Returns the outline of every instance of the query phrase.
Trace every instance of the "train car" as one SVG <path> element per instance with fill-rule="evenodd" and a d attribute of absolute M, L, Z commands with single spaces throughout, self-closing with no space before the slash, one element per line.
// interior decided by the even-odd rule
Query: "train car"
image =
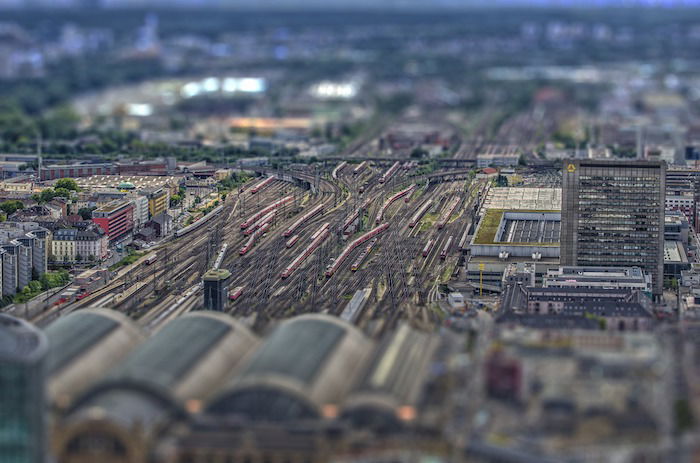
<path fill-rule="evenodd" d="M 383 184 L 393 176 L 399 168 L 401 164 L 397 161 L 380 177 L 379 182 Z"/>
<path fill-rule="evenodd" d="M 382 206 L 379 211 L 375 220 L 375 224 L 380 224 L 384 218 L 384 214 L 386 210 L 392 203 L 401 198 L 409 194 L 414 190 L 416 185 L 412 183 L 412 185 L 390 197 Z"/>
<path fill-rule="evenodd" d="M 296 244 L 299 239 L 299 235 L 297 234 L 290 238 L 286 241 L 286 248 L 291 248 Z"/>
<path fill-rule="evenodd" d="M 343 161 L 337 166 L 336 166 L 332 172 L 332 177 L 333 179 L 337 179 L 338 178 L 338 174 L 347 164 L 347 162 Z"/>
<path fill-rule="evenodd" d="M 311 219 L 320 213 L 322 213 L 324 208 L 323 203 L 314 207 L 297 220 L 289 227 L 283 232 L 283 237 L 288 237 L 292 235 L 298 228 Z"/>
<path fill-rule="evenodd" d="M 420 207 L 412 217 L 409 223 L 409 228 L 414 228 L 423 216 L 428 210 L 432 204 L 432 200 L 429 199 Z"/>
<path fill-rule="evenodd" d="M 249 236 L 264 225 L 271 222 L 276 214 L 275 209 L 259 219 L 252 225 L 243 231 L 244 236 Z"/>
<path fill-rule="evenodd" d="M 450 251 L 452 244 L 453 240 L 453 236 L 449 236 L 449 237 L 446 243 L 441 252 L 440 257 L 443 261 L 446 259 Z"/>
<path fill-rule="evenodd" d="M 312 234 L 311 239 L 312 241 L 316 239 L 323 231 L 328 230 L 330 227 L 330 223 L 328 222 L 323 223 L 321 226 L 317 231 Z"/>
<path fill-rule="evenodd" d="M 248 240 L 244 245 L 239 251 L 239 255 L 244 255 L 253 248 L 259 238 L 263 236 L 267 232 L 270 227 L 270 223 L 266 223 L 258 229 L 251 234 Z"/>
<path fill-rule="evenodd" d="M 153 253 L 155 254 L 152 254 L 146 258 L 145 263 L 146 265 L 150 265 L 154 263 L 157 259 L 157 254 Z"/>
<path fill-rule="evenodd" d="M 435 240 L 433 239 L 429 239 L 422 251 L 422 255 L 423 257 L 427 257 L 432 249 L 435 242 Z"/>
<path fill-rule="evenodd" d="M 311 243 L 281 272 L 280 277 L 282 279 L 288 278 L 321 244 L 330 234 L 329 224 L 326 223 L 315 233 Z"/>
<path fill-rule="evenodd" d="M 236 300 L 242 295 L 244 288 L 243 286 L 239 286 L 234 289 L 230 292 L 229 293 L 228 298 L 229 296 L 229 300 L 234 301 Z"/>
<path fill-rule="evenodd" d="M 251 194 L 255 194 L 264 188 L 275 180 L 275 179 L 274 175 L 263 180 L 257 184 L 250 190 Z"/>
<path fill-rule="evenodd" d="M 330 279 L 351 252 L 361 244 L 373 238 L 384 231 L 389 227 L 389 223 L 384 223 L 365 234 L 359 237 L 349 244 L 326 270 L 326 277 Z"/>
<path fill-rule="evenodd" d="M 438 221 L 437 228 L 442 230 L 447 223 L 457 207 L 460 201 L 460 198 L 454 198 L 449 204 L 445 211 Z"/>
<path fill-rule="evenodd" d="M 353 175 L 356 175 L 360 173 L 367 165 L 367 161 L 363 161 L 357 166 L 353 169 Z"/>
<path fill-rule="evenodd" d="M 249 218 L 242 222 L 240 226 L 241 230 L 244 230 L 258 221 L 262 217 L 281 206 L 290 202 L 294 200 L 293 196 L 290 195 L 274 202 L 268 206 L 250 216 Z"/>
<path fill-rule="evenodd" d="M 361 266 L 364 261 L 371 252 L 378 239 L 375 237 L 355 261 L 351 267 L 351 272 L 356 272 Z"/>
<path fill-rule="evenodd" d="M 206 215 L 195 222 L 187 226 L 180 229 L 175 232 L 175 237 L 180 237 L 185 235 L 195 230 L 201 226 L 219 213 L 223 208 L 223 204 L 215 208 Z"/>

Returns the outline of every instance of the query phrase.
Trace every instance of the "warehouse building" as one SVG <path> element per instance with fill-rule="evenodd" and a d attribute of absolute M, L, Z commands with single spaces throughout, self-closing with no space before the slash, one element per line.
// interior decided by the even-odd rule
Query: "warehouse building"
<path fill-rule="evenodd" d="M 559 268 L 559 240 L 561 220 L 561 212 L 554 210 L 526 210 L 488 209 L 482 218 L 469 245 L 470 255 L 467 265 L 467 279 L 472 286 L 482 291 L 501 291 L 505 269 L 510 265 L 526 263 L 532 265 L 535 270 L 536 281 L 542 281 L 542 277 L 550 270 Z"/>

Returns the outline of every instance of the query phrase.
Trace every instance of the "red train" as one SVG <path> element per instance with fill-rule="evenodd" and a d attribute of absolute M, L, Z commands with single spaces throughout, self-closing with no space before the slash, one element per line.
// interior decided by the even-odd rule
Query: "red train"
<path fill-rule="evenodd" d="M 236 300 L 242 295 L 244 287 L 243 286 L 239 286 L 234 289 L 228 294 L 229 300 L 234 301 Z"/>
<path fill-rule="evenodd" d="M 255 194 L 256 193 L 271 183 L 275 180 L 274 176 L 265 179 L 260 182 L 254 186 L 251 190 L 251 194 Z"/>
<path fill-rule="evenodd" d="M 457 207 L 460 201 L 460 198 L 454 198 L 449 204 L 445 211 L 440 218 L 437 225 L 437 229 L 442 229 L 447 223 Z"/>
<path fill-rule="evenodd" d="M 368 240 L 373 238 L 384 231 L 389 227 L 389 223 L 384 223 L 365 234 L 359 237 L 352 242 L 345 248 L 334 262 L 329 267 L 326 272 L 326 276 L 329 278 L 333 275 L 348 256 L 355 248 Z"/>
<path fill-rule="evenodd" d="M 307 258 L 313 253 L 330 234 L 329 224 L 326 223 L 315 233 L 311 243 L 290 263 L 290 265 L 285 268 L 279 276 L 283 279 L 288 278 L 303 262 Z"/>
<path fill-rule="evenodd" d="M 239 255 L 243 255 L 247 253 L 256 243 L 261 236 L 265 234 L 270 227 L 270 223 L 266 223 L 254 232 L 251 235 L 246 243 L 239 251 Z"/>
<path fill-rule="evenodd" d="M 375 220 L 375 223 L 378 224 L 382 222 L 386 209 L 394 202 L 399 199 L 409 194 L 414 190 L 416 185 L 412 183 L 412 185 L 405 189 L 395 194 L 388 199 L 382 206 L 379 211 Z"/>
<path fill-rule="evenodd" d="M 396 172 L 399 168 L 401 164 L 397 161 L 380 177 L 379 182 L 380 183 L 384 183 L 392 177 Z"/>
<path fill-rule="evenodd" d="M 286 248 L 290 248 L 294 246 L 297 242 L 299 239 L 299 235 L 295 235 L 286 241 Z"/>
<path fill-rule="evenodd" d="M 251 216 L 239 226 L 243 230 L 254 224 L 258 220 L 270 212 L 285 204 L 293 201 L 294 197 L 290 195 L 272 203 L 272 204 L 257 212 Z"/>
<path fill-rule="evenodd" d="M 301 217 L 297 220 L 288 228 L 284 231 L 283 236 L 288 237 L 292 235 L 299 227 L 315 216 L 323 211 L 323 204 L 321 204 L 316 206 L 307 212 Z"/>

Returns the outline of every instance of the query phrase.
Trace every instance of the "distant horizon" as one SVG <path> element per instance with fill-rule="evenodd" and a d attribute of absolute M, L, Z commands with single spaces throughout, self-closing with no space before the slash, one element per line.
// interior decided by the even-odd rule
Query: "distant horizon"
<path fill-rule="evenodd" d="M 700 6 L 700 0 L 594 0 L 584 3 L 574 0 L 395 0 L 321 0 L 141 0 L 0 0 L 0 9 L 162 9 L 185 9 L 196 8 L 252 11 L 281 10 L 304 10 L 331 11 L 346 10 L 427 11 L 459 10 L 505 8 L 530 8 L 560 10 L 565 9 L 569 10 L 574 9 L 590 10 L 610 8 L 646 8 L 651 9 L 696 8 Z"/>

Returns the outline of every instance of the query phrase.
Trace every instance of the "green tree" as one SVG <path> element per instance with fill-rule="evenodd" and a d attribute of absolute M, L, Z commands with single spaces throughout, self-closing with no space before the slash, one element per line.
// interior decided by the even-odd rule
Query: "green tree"
<path fill-rule="evenodd" d="M 60 106 L 55 109 L 49 111 L 39 120 L 39 124 L 42 134 L 45 139 L 73 139 L 77 134 L 77 128 L 80 118 L 70 106 Z"/>
<path fill-rule="evenodd" d="M 58 187 L 60 188 L 55 188 L 54 191 L 53 196 L 56 197 L 70 198 L 71 196 L 71 191 L 65 188 L 64 188 Z"/>
<path fill-rule="evenodd" d="M 86 208 L 81 208 L 78 210 L 78 214 L 85 220 L 91 220 L 92 216 L 92 212 L 97 208 L 95 207 L 84 207 Z"/>
<path fill-rule="evenodd" d="M 24 209 L 24 205 L 21 201 L 15 200 L 8 200 L 0 203 L 0 208 L 6 215 L 10 215 L 20 209 Z"/>
<path fill-rule="evenodd" d="M 79 188 L 77 183 L 74 179 L 70 178 L 63 178 L 56 181 L 55 186 L 56 189 L 62 188 L 67 190 L 76 191 L 80 191 L 80 188 Z"/>

